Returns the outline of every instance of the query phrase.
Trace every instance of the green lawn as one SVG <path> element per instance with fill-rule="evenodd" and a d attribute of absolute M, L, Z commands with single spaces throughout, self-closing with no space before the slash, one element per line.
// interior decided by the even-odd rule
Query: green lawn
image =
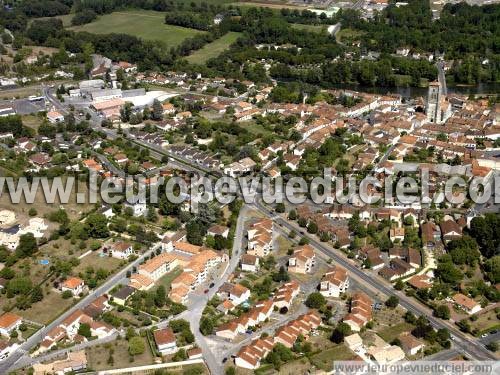
<path fill-rule="evenodd" d="M 310 362 L 317 367 L 326 371 L 331 371 L 334 361 L 339 361 L 352 360 L 355 356 L 344 344 L 340 344 L 330 349 L 325 350 L 319 353 L 314 355 L 310 358 Z"/>
<path fill-rule="evenodd" d="M 405 332 L 410 331 L 415 327 L 409 323 L 403 322 L 393 326 L 384 328 L 376 333 L 381 337 L 381 338 L 387 342 L 391 342 L 392 341 L 402 333 Z"/>
<path fill-rule="evenodd" d="M 164 286 L 167 293 L 170 289 L 171 284 L 173 280 L 183 272 L 181 268 L 179 267 L 178 267 L 161 277 L 156 284 L 157 286 L 162 285 Z"/>
<path fill-rule="evenodd" d="M 241 36 L 241 33 L 235 32 L 229 32 L 213 42 L 206 45 L 202 48 L 194 52 L 186 58 L 190 63 L 197 64 L 203 64 L 210 59 L 218 56 L 232 44 Z"/>
<path fill-rule="evenodd" d="M 164 24 L 164 13 L 160 12 L 141 10 L 129 10 L 116 12 L 100 16 L 97 20 L 89 24 L 78 26 L 68 28 L 74 31 L 83 31 L 97 34 L 120 33 L 132 35 L 147 40 L 157 40 L 162 42 L 168 47 L 178 46 L 184 39 L 191 37 L 204 32 L 197 30 Z"/>
<path fill-rule="evenodd" d="M 316 32 L 320 33 L 322 31 L 327 29 L 328 28 L 324 25 L 313 25 L 301 24 L 293 23 L 295 24 L 291 24 L 292 28 L 300 30 L 303 30 L 311 32 Z"/>

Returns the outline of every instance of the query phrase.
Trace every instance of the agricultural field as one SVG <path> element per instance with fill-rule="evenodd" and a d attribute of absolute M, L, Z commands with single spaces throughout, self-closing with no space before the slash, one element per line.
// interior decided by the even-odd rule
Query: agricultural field
<path fill-rule="evenodd" d="M 203 64 L 210 59 L 218 56 L 224 51 L 240 37 L 242 33 L 234 32 L 229 32 L 220 38 L 206 45 L 202 48 L 194 52 L 186 58 L 190 63 L 195 64 Z"/>
<path fill-rule="evenodd" d="M 69 27 L 70 30 L 77 31 L 83 31 L 96 34 L 120 33 L 132 35 L 147 40 L 161 41 L 167 47 L 174 47 L 180 44 L 185 39 L 196 35 L 203 32 L 197 30 L 164 24 L 164 12 L 140 10 L 131 10 L 129 11 L 121 11 L 101 16 L 95 21 L 91 23 L 79 26 Z"/>

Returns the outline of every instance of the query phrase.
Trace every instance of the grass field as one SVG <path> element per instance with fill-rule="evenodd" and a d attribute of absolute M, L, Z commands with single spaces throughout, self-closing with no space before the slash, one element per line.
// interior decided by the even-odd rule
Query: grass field
<path fill-rule="evenodd" d="M 68 28 L 74 31 L 83 31 L 96 34 L 123 33 L 135 36 L 145 40 L 155 40 L 163 42 L 168 47 L 173 47 L 178 45 L 185 39 L 196 35 L 203 32 L 197 30 L 164 24 L 164 18 L 165 16 L 163 12 L 159 12 L 142 10 L 132 10 L 128 11 L 122 11 L 100 16 L 97 20 L 89 24 L 78 26 Z"/>
<path fill-rule="evenodd" d="M 302 10 L 308 8 L 305 6 L 295 5 L 284 2 L 276 1 L 241 1 L 237 2 L 234 2 L 230 5 L 241 7 L 264 7 L 274 9 L 278 9 L 278 10 L 283 8 L 296 9 Z"/>
<path fill-rule="evenodd" d="M 171 283 L 176 277 L 180 275 L 183 271 L 180 267 L 178 267 L 173 270 L 162 277 L 161 277 L 157 283 L 157 286 L 162 285 L 164 286 L 167 293 L 170 289 Z"/>
<path fill-rule="evenodd" d="M 303 30 L 311 32 L 317 32 L 319 33 L 328 28 L 324 25 L 317 25 L 297 24 L 291 24 L 292 28 L 300 30 Z"/>
<path fill-rule="evenodd" d="M 334 359 L 338 361 L 347 360 L 352 360 L 355 356 L 343 343 L 327 350 L 325 350 L 315 355 L 310 358 L 311 363 L 322 370 L 329 371 L 332 369 Z"/>
<path fill-rule="evenodd" d="M 235 32 L 229 32 L 220 38 L 211 43 L 207 44 L 201 49 L 194 52 L 186 58 L 190 63 L 197 64 L 203 64 L 210 59 L 218 56 L 232 44 L 241 36 L 241 33 Z"/>
<path fill-rule="evenodd" d="M 404 322 L 393 326 L 384 328 L 376 333 L 387 342 L 390 342 L 400 335 L 400 334 L 404 332 L 411 331 L 414 327 L 414 326 L 408 323 Z"/>

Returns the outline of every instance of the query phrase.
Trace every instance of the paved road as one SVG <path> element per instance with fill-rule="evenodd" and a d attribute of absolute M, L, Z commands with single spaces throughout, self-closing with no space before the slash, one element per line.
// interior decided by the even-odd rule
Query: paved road
<path fill-rule="evenodd" d="M 85 349 L 85 348 L 102 344 L 110 342 L 114 340 L 120 335 L 117 331 L 111 335 L 103 338 L 85 342 L 80 344 L 75 345 L 69 348 L 53 351 L 33 358 L 25 356 L 20 359 L 10 370 L 12 371 L 18 369 L 30 366 L 34 364 L 58 359 L 65 358 L 68 352 L 73 352 Z"/>
<path fill-rule="evenodd" d="M 311 244 L 324 254 L 332 258 L 339 264 L 345 268 L 350 272 L 351 276 L 356 278 L 365 285 L 377 289 L 378 292 L 386 296 L 395 295 L 399 297 L 401 305 L 409 311 L 413 312 L 417 316 L 422 315 L 427 316 L 432 325 L 437 328 L 446 328 L 450 331 L 454 345 L 470 358 L 477 359 L 491 359 L 496 360 L 495 356 L 485 348 L 483 344 L 475 339 L 461 332 L 451 323 L 434 318 L 430 309 L 411 298 L 409 298 L 402 293 L 393 289 L 391 285 L 372 272 L 358 269 L 355 265 L 345 257 L 317 240 L 313 237 L 306 234 L 304 235 L 309 238 Z M 199 332 L 199 318 L 203 310 L 202 305 L 203 307 L 219 286 L 215 286 L 208 295 L 201 298 L 192 306 L 194 313 L 189 315 L 191 322 L 191 326 L 194 332 Z M 198 165 L 193 166 L 192 162 L 176 156 L 172 156 L 182 164 L 188 165 L 199 171 L 215 174 L 219 174 L 221 172 L 199 167 Z M 278 218 L 275 220 L 279 225 L 294 231 L 301 230 L 282 218 Z M 216 371 L 222 369 L 222 364 L 218 364 L 216 359 L 209 355 L 207 363 L 212 370 Z M 276 216 L 260 202 L 256 202 L 255 207 L 268 216 L 273 217 Z M 204 353 L 210 351 L 204 337 L 200 339 L 200 346 Z M 109 129 L 103 129 L 108 135 L 116 137 L 116 133 Z M 146 144 L 142 144 L 145 148 L 156 150 L 152 145 Z M 165 150 L 161 149 L 159 153 L 170 156 Z M 218 285 L 222 285 L 223 279 L 219 279 Z M 57 102 L 56 109 L 61 105 Z M 235 238 L 235 244 L 239 243 Z"/>
<path fill-rule="evenodd" d="M 444 62 L 440 61 L 436 63 L 436 66 L 438 70 L 438 81 L 441 87 L 441 91 L 443 95 L 447 95 L 447 91 L 446 80 L 444 69 Z"/>
<path fill-rule="evenodd" d="M 189 314 L 185 317 L 190 323 L 191 330 L 195 336 L 197 345 L 202 349 L 204 359 L 211 373 L 215 375 L 223 374 L 223 369 L 222 358 L 216 358 L 210 347 L 206 337 L 202 335 L 199 329 L 201 317 L 204 309 L 208 301 L 214 296 L 216 292 L 228 278 L 230 274 L 234 272 L 239 263 L 242 251 L 241 246 L 243 240 L 244 230 L 244 222 L 247 215 L 248 206 L 243 205 L 240 211 L 237 222 L 233 244 L 232 256 L 223 275 L 214 282 L 214 286 L 210 289 L 208 293 L 200 296 L 192 296 L 188 305 Z"/>
<path fill-rule="evenodd" d="M 311 245 L 326 255 L 330 257 L 349 272 L 349 276 L 359 279 L 362 283 L 368 287 L 374 287 L 384 296 L 396 295 L 400 301 L 400 305 L 417 316 L 426 316 L 435 328 L 447 328 L 451 334 L 454 345 L 458 348 L 470 358 L 484 360 L 496 360 L 497 358 L 480 343 L 474 339 L 460 331 L 451 323 L 433 317 L 430 309 L 414 299 L 407 297 L 404 293 L 394 290 L 391 285 L 376 274 L 370 271 L 357 268 L 355 264 L 349 260 L 341 253 L 332 249 L 319 241 L 314 237 L 305 232 L 303 236 L 308 238 Z M 279 217 L 274 219 L 277 224 L 291 231 L 299 232 L 304 230 Z M 270 217 L 275 217 L 275 214 L 266 207 L 260 201 L 256 201 L 255 206 L 258 210 Z"/>
<path fill-rule="evenodd" d="M 126 273 L 134 267 L 136 267 L 147 257 L 156 251 L 157 245 L 155 245 L 148 251 L 143 254 L 135 260 L 95 289 L 79 301 L 72 307 L 57 318 L 52 322 L 27 339 L 24 343 L 5 360 L 0 363 L 0 374 L 5 374 L 12 368 L 14 364 L 39 343 L 48 332 L 59 325 L 65 319 L 77 310 L 82 309 L 98 297 L 104 294 L 123 281 L 126 277 Z"/>

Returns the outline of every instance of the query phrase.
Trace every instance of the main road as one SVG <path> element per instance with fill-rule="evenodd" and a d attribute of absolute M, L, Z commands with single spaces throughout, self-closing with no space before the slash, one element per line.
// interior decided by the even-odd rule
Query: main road
<path fill-rule="evenodd" d="M 404 293 L 394 290 L 391 284 L 368 271 L 359 269 L 344 256 L 340 253 L 320 242 L 314 237 L 308 234 L 304 234 L 315 248 L 331 258 L 350 272 L 355 277 L 365 284 L 375 288 L 382 294 L 386 296 L 394 295 L 399 298 L 401 306 L 418 316 L 422 315 L 427 317 L 432 325 L 436 328 L 444 328 L 448 329 L 451 335 L 454 345 L 470 358 L 482 360 L 494 360 L 498 359 L 484 346 L 484 344 L 460 331 L 456 326 L 449 322 L 438 319 L 432 316 L 432 311 L 426 306 L 412 298 L 407 297 Z M 211 170 L 195 165 L 190 161 L 183 158 L 175 157 L 170 153 L 139 141 L 134 141 L 143 147 L 152 150 L 161 155 L 166 155 L 174 158 L 181 164 L 193 169 L 199 171 L 213 175 L 220 175 L 220 171 Z M 280 217 L 275 217 L 274 213 L 257 200 L 254 204 L 256 208 L 267 216 L 271 217 L 281 226 L 290 230 L 296 231 L 299 229 L 294 225 Z M 46 89 L 45 94 L 49 100 L 56 108 L 60 108 L 64 112 L 68 112 L 58 101 L 51 97 L 50 92 Z M 111 139 L 117 136 L 115 130 L 101 128 Z M 197 312 L 195 316 L 202 317 L 195 305 L 194 307 Z M 199 321 L 193 322 L 195 327 L 199 327 Z M 438 65 L 438 69 L 442 72 L 442 66 Z M 235 244 L 238 243 L 235 239 Z"/>
<path fill-rule="evenodd" d="M 450 332 L 452 340 L 456 347 L 469 357 L 473 359 L 484 360 L 497 360 L 497 358 L 481 343 L 465 334 L 452 324 L 432 316 L 432 311 L 426 306 L 400 292 L 395 290 L 392 286 L 376 275 L 372 275 L 369 271 L 360 269 L 341 253 L 322 243 L 308 233 L 304 232 L 302 236 L 306 237 L 311 245 L 343 267 L 350 273 L 350 277 L 355 277 L 368 286 L 376 288 L 382 294 L 386 296 L 396 295 L 399 299 L 400 305 L 417 316 L 426 316 L 435 328 L 446 328 Z M 297 226 L 278 216 L 265 206 L 261 201 L 257 199 L 254 204 L 257 209 L 268 216 L 273 218 L 278 225 L 291 231 L 297 232 L 302 230 Z"/>

